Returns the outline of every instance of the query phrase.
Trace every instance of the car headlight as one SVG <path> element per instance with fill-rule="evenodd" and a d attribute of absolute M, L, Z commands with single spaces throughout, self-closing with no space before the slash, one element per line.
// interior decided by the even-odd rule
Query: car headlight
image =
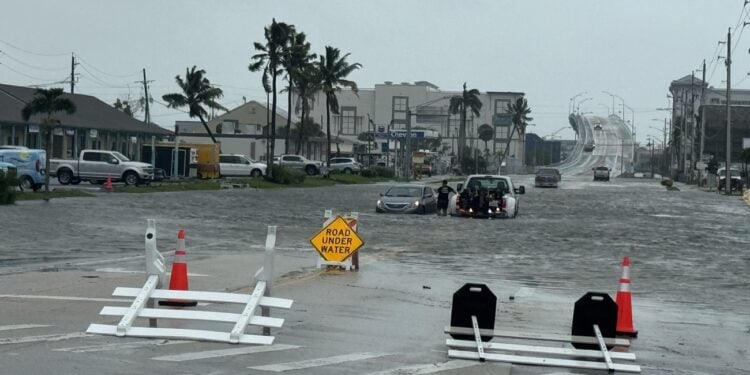
<path fill-rule="evenodd" d="M 381 200 L 378 200 L 376 204 L 378 208 L 379 207 L 382 208 L 383 206 L 383 204 Z"/>
<path fill-rule="evenodd" d="M 419 207 L 420 203 L 418 200 L 416 201 L 414 201 L 411 206 L 412 208 L 416 208 Z"/>

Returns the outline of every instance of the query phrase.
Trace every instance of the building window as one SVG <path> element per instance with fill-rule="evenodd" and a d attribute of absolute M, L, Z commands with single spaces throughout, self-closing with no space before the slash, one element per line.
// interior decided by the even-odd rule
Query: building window
<path fill-rule="evenodd" d="M 406 114 L 408 107 L 408 97 L 402 96 L 394 96 L 392 99 L 392 119 L 394 123 L 405 123 L 406 119 Z"/>
<path fill-rule="evenodd" d="M 347 135 L 352 135 L 356 134 L 356 107 L 342 107 L 341 112 L 341 126 L 340 133 Z"/>
<path fill-rule="evenodd" d="M 495 99 L 495 104 L 494 113 L 497 114 L 504 114 L 508 113 L 507 108 L 510 103 L 510 100 L 504 99 Z"/>
<path fill-rule="evenodd" d="M 509 132 L 511 128 L 510 126 L 497 126 L 495 127 L 496 133 L 496 139 L 499 140 L 507 140 L 508 136 L 509 136 Z"/>

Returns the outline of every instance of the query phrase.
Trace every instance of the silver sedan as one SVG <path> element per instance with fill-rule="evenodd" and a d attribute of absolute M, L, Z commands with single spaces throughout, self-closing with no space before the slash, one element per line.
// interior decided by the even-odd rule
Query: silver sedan
<path fill-rule="evenodd" d="M 381 193 L 376 205 L 376 212 L 381 213 L 403 213 L 407 214 L 412 213 L 422 214 L 433 213 L 437 211 L 437 202 L 436 195 L 432 187 L 425 185 L 397 185 L 392 187 L 384 194 Z"/>

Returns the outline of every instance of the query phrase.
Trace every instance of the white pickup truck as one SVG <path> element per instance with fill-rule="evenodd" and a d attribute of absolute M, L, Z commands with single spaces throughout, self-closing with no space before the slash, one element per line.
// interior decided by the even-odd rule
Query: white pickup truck
<path fill-rule="evenodd" d="M 56 159 L 50 159 L 51 176 L 56 176 L 59 182 L 64 185 L 72 184 L 76 185 L 82 181 L 89 181 L 93 183 L 103 183 L 108 177 L 115 181 L 123 181 L 129 185 L 133 185 L 152 182 L 154 175 L 154 169 L 151 164 L 132 161 L 117 151 L 95 150 L 81 150 L 78 160 Z"/>
<path fill-rule="evenodd" d="M 448 213 L 453 216 L 499 218 L 515 218 L 519 213 L 518 194 L 525 194 L 525 186 L 516 187 L 508 176 L 496 175 L 469 175 L 463 183 L 458 184 L 457 188 L 458 194 L 452 196 L 449 202 Z"/>

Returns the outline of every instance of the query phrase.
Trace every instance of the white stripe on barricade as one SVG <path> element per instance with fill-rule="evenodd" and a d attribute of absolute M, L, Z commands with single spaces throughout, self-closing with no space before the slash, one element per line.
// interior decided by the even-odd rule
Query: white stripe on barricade
<path fill-rule="evenodd" d="M 270 334 L 270 328 L 281 328 L 285 320 L 268 316 L 268 308 L 290 309 L 294 301 L 287 299 L 270 297 L 270 289 L 273 278 L 273 255 L 276 239 L 276 226 L 269 226 L 266 241 L 264 268 L 256 274 L 256 287 L 251 295 L 219 292 L 202 292 L 158 289 L 165 277 L 163 258 L 156 248 L 156 239 L 155 222 L 149 219 L 145 242 L 148 279 L 142 288 L 128 288 L 118 287 L 113 291 L 113 296 L 131 297 L 135 298 L 129 307 L 119 307 L 105 306 L 99 314 L 110 316 L 123 316 L 117 325 L 90 324 L 86 332 L 107 335 L 215 341 L 237 344 L 250 344 L 271 345 L 275 339 Z M 244 304 L 243 310 L 239 313 L 162 309 L 154 308 L 154 299 L 187 300 Z M 230 332 L 156 327 L 157 319 L 180 319 L 206 321 L 235 324 Z M 262 326 L 264 335 L 245 334 L 248 325 Z M 139 318 L 148 318 L 150 327 L 137 327 L 132 324 Z M 255 315 L 259 306 L 262 316 Z"/>

